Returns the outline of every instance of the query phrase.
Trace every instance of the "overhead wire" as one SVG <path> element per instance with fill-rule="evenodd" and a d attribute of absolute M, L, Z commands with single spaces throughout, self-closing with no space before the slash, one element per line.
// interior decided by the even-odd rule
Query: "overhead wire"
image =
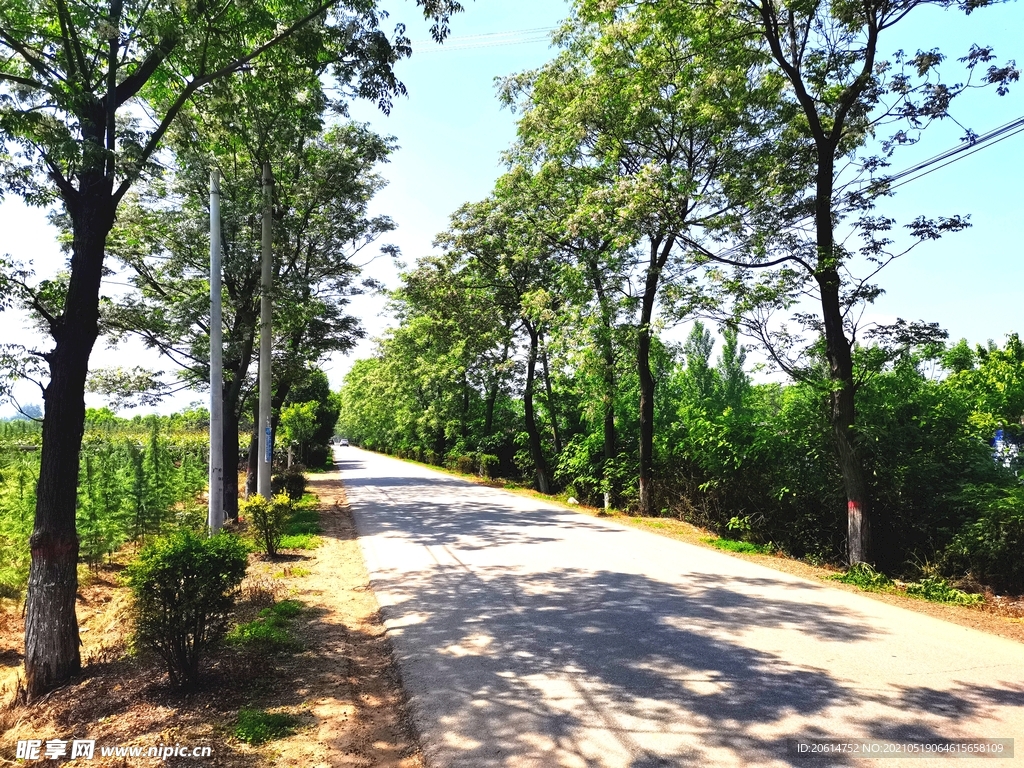
<path fill-rule="evenodd" d="M 886 178 L 890 190 L 897 188 L 972 155 L 981 150 L 995 145 L 1024 131 L 1024 115 L 1015 120 L 979 136 L 972 141 L 958 145 Z M 902 179 L 898 185 L 890 183 Z"/>
<path fill-rule="evenodd" d="M 504 46 L 526 44 L 549 41 L 551 32 L 555 31 L 556 27 L 541 27 L 537 28 L 486 33 L 448 38 L 444 44 L 432 44 L 436 41 L 426 39 L 410 41 L 413 47 L 422 46 L 418 51 L 419 53 L 440 52 Z"/>

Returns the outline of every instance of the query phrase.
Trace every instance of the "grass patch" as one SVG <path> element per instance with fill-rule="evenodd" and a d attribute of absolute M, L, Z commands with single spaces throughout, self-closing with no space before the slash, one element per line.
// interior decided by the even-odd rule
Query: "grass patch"
<path fill-rule="evenodd" d="M 319 513 L 316 509 L 302 508 L 298 508 L 290 517 L 284 528 L 284 536 L 295 536 L 317 534 L 321 533 L 322 529 L 319 523 Z"/>
<path fill-rule="evenodd" d="M 893 581 L 884 574 L 878 572 L 865 563 L 859 563 L 850 567 L 846 572 L 827 577 L 828 579 L 856 586 L 866 591 L 883 591 L 890 590 L 895 586 Z"/>
<path fill-rule="evenodd" d="M 985 601 L 982 595 L 968 593 L 953 587 L 944 579 L 940 577 L 927 577 L 918 582 L 907 584 L 906 594 L 934 602 L 949 603 L 964 605 L 975 605 Z"/>
<path fill-rule="evenodd" d="M 283 537 L 279 547 L 289 549 L 315 549 L 322 543 L 317 534 L 323 533 L 320 525 L 319 500 L 314 494 L 306 493 L 299 501 L 295 502 L 294 510 L 285 523 Z"/>
<path fill-rule="evenodd" d="M 307 550 L 316 549 L 322 545 L 322 540 L 319 536 L 309 533 L 301 533 L 303 534 L 284 535 L 281 539 L 278 549 Z"/>
<path fill-rule="evenodd" d="M 270 713 L 263 710 L 251 709 L 244 709 L 239 712 L 235 735 L 240 740 L 255 746 L 269 741 L 293 734 L 299 725 L 298 717 L 284 713 Z"/>
<path fill-rule="evenodd" d="M 294 502 L 295 509 L 299 511 L 306 511 L 311 510 L 315 511 L 319 505 L 319 498 L 314 493 L 306 491 L 301 498 Z"/>
<path fill-rule="evenodd" d="M 291 620 L 301 612 L 303 606 L 299 601 L 285 600 L 263 609 L 255 620 L 238 625 L 227 635 L 227 641 L 231 644 L 270 654 L 297 651 L 300 645 L 289 629 Z"/>
<path fill-rule="evenodd" d="M 976 605 L 985 601 L 982 595 L 968 593 L 953 587 L 942 577 L 927 577 L 918 582 L 910 582 L 905 585 L 905 595 L 934 602 L 964 605 Z M 866 564 L 860 563 L 851 567 L 845 573 L 827 577 L 832 580 L 854 585 L 866 591 L 899 593 L 903 591 L 895 582 L 885 575 L 876 571 Z"/>
<path fill-rule="evenodd" d="M 323 532 L 321 526 L 315 522 L 299 522 L 293 521 L 286 524 L 284 528 L 284 536 L 316 535 Z"/>
<path fill-rule="evenodd" d="M 261 611 L 260 616 L 274 616 L 285 619 L 290 619 L 295 617 L 303 610 L 304 606 L 300 601 L 294 600 L 283 600 Z"/>
<path fill-rule="evenodd" d="M 704 542 L 718 549 L 736 553 L 769 555 L 774 550 L 770 544 L 762 545 L 754 544 L 749 542 L 720 538 L 713 538 L 709 537 L 700 539 Z"/>

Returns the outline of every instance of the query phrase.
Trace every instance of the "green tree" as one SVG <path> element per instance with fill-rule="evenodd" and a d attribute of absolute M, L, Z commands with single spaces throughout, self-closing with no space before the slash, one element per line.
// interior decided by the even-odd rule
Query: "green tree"
<path fill-rule="evenodd" d="M 526 345 L 525 378 L 522 392 L 527 448 L 533 465 L 538 489 L 544 494 L 551 491 L 551 475 L 536 412 L 538 369 L 540 363 L 545 389 L 549 390 L 544 341 L 555 314 L 554 276 L 559 259 L 559 253 L 530 222 L 529 215 L 531 174 L 523 168 L 515 168 L 499 180 L 492 195 L 482 202 L 464 206 L 452 216 L 452 226 L 438 240 L 471 282 L 489 288 L 495 318 L 501 318 L 500 327 L 524 334 Z M 548 414 L 557 437 L 556 416 L 547 397 Z"/>
<path fill-rule="evenodd" d="M 204 86 L 238 70 L 284 42 L 316 72 L 334 64 L 341 83 L 356 83 L 360 92 L 384 100 L 400 88 L 389 66 L 408 49 L 403 37 L 396 49 L 378 29 L 374 5 L 290 0 L 272 5 L 260 2 L 212 5 L 201 0 L 181 4 L 109 0 L 98 5 L 68 0 L 13 0 L 0 7 L 0 134 L 7 148 L 0 158 L 2 185 L 34 205 L 60 201 L 70 221 L 72 255 L 67 280 L 55 291 L 28 291 L 23 270 L 5 269 L 4 283 L 14 279 L 45 323 L 55 346 L 40 353 L 48 368 L 43 443 L 26 620 L 26 673 L 29 696 L 36 697 L 75 674 L 81 668 L 74 605 L 78 543 L 75 527 L 76 487 L 67 478 L 77 478 L 84 419 L 84 391 L 90 354 L 99 331 L 99 293 L 107 238 L 121 201 L 140 176 L 151 169 L 153 156 L 172 122 L 190 98 Z M 419 0 L 425 11 L 438 19 L 435 35 L 442 38 L 448 14 L 460 7 L 452 0 Z M 143 100 L 152 125 L 138 118 Z M 338 7 L 334 23 L 327 12 Z"/>
<path fill-rule="evenodd" d="M 871 504 L 857 417 L 854 354 L 857 330 L 855 306 L 878 296 L 880 289 L 868 282 L 881 268 L 910 249 L 895 246 L 890 234 L 896 221 L 871 213 L 877 197 L 889 191 L 882 172 L 895 147 L 912 142 L 929 123 L 948 116 L 951 99 L 972 86 L 971 78 L 952 86 L 936 76 L 944 55 L 934 48 L 910 56 L 898 51 L 889 62 L 881 58 L 881 41 L 895 25 L 907 26 L 927 2 L 878 0 L 805 4 L 772 0 L 751 0 L 735 6 L 737 15 L 787 86 L 783 96 L 795 110 L 789 128 L 771 134 L 779 162 L 772 175 L 783 181 L 779 189 L 805 190 L 802 202 L 788 206 L 766 197 L 767 207 L 746 199 L 762 231 L 750 240 L 751 257 L 735 258 L 704 251 L 717 262 L 742 268 L 786 266 L 747 296 L 755 302 L 785 293 L 785 302 L 809 290 L 820 303 L 820 313 L 802 319 L 824 342 L 832 434 L 847 500 L 849 562 L 856 563 L 870 559 Z M 990 63 L 981 84 L 995 84 L 1000 94 L 1019 76 L 1014 66 L 995 66 L 991 49 L 974 45 L 963 60 L 972 74 L 979 65 Z M 907 225 L 911 246 L 963 228 L 968 222 L 957 216 L 933 219 L 920 217 Z M 799 365 L 786 357 L 785 348 L 800 340 L 756 321 L 750 324 L 782 367 L 799 376 Z M 835 233 L 842 219 L 862 236 L 861 249 L 849 250 Z M 877 155 L 862 151 L 883 125 L 897 124 Z M 851 264 L 858 257 L 867 261 L 868 279 L 852 277 Z M 988 2 L 951 3 L 968 13 Z M 802 236 L 809 221 L 812 235 Z"/>
<path fill-rule="evenodd" d="M 293 384 L 305 378 L 307 367 L 333 352 L 348 350 L 362 334 L 357 320 L 346 312 L 351 295 L 359 292 L 357 258 L 394 226 L 388 216 L 367 216 L 367 205 L 383 183 L 373 167 L 387 158 L 393 144 L 359 125 L 343 124 L 322 133 L 318 84 L 303 83 L 308 108 L 297 112 L 289 91 L 266 84 L 245 92 L 265 108 L 262 112 L 303 116 L 303 124 L 282 132 L 271 141 L 264 137 L 268 114 L 248 123 L 235 113 L 232 143 L 226 147 L 219 143 L 225 124 L 211 119 L 194 125 L 172 144 L 179 166 L 170 184 L 160 183 L 148 203 L 129 206 L 113 236 L 111 251 L 133 270 L 137 292 L 107 310 L 107 321 L 116 335 L 134 333 L 174 362 L 185 385 L 201 387 L 208 378 L 208 260 L 203 229 L 208 226 L 205 190 L 210 152 L 222 168 L 225 344 L 224 425 L 225 466 L 235 466 L 239 452 L 239 423 L 252 398 L 259 318 L 260 251 L 254 228 L 262 203 L 258 193 L 263 157 L 271 147 L 275 158 L 275 298 L 273 429 Z M 225 509 L 231 517 L 237 512 L 237 487 L 225 483 Z M 255 480 L 256 449 L 250 445 L 251 480 Z"/>
<path fill-rule="evenodd" d="M 637 275 L 636 366 L 639 377 L 639 505 L 642 513 L 653 513 L 655 381 L 651 358 L 660 288 L 674 282 L 678 304 L 692 302 L 692 260 L 686 257 L 701 241 L 735 227 L 731 186 L 739 182 L 749 194 L 749 181 L 765 163 L 758 135 L 778 120 L 772 111 L 779 81 L 768 78 L 750 85 L 749 71 L 754 59 L 727 18 L 706 7 L 672 2 L 670 12 L 662 13 L 660 4 L 625 5 L 581 2 L 560 36 L 565 49 L 555 62 L 507 82 L 505 99 L 521 102 L 520 138 L 527 152 L 552 163 L 595 168 L 594 186 L 583 202 L 591 217 L 603 220 L 614 246 L 634 255 Z"/>
<path fill-rule="evenodd" d="M 285 440 L 298 442 L 300 451 L 300 460 L 310 466 L 322 467 L 330 457 L 329 442 L 334 434 L 340 411 L 340 399 L 338 394 L 331 391 L 327 376 L 321 369 L 307 368 L 303 374 L 289 389 L 288 401 L 281 411 L 281 426 L 286 427 L 286 415 L 290 409 L 301 408 L 302 416 L 297 411 Z"/>

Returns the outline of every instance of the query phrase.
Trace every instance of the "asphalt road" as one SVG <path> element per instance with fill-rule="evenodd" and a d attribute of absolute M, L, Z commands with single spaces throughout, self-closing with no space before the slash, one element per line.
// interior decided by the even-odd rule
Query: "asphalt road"
<path fill-rule="evenodd" d="M 1017 759 L 984 760 L 981 765 L 1024 765 L 1024 645 L 952 624 L 711 551 L 461 480 L 354 448 L 340 448 L 337 454 L 374 588 L 383 611 L 429 767 L 572 766 L 647 768 L 654 766 L 744 766 L 901 765 L 903 759 L 863 759 L 847 753 L 814 760 L 793 752 L 796 739 L 819 738 L 933 741 L 955 738 L 1015 738 Z M 945 758 L 906 759 L 908 766 L 950 765 Z"/>

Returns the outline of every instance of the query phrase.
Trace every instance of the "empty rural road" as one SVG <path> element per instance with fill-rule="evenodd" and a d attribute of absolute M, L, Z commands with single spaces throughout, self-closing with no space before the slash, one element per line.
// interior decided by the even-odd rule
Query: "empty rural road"
<path fill-rule="evenodd" d="M 982 765 L 1024 764 L 1024 645 L 779 572 L 746 561 L 461 480 L 354 448 L 339 448 L 336 453 L 376 594 L 383 611 L 430 768 L 594 766 L 624 768 L 695 766 L 950 765 L 947 759 L 865 759 L 838 754 L 821 760 L 795 754 L 794 739 L 817 737 L 923 740 L 950 738 L 1014 738 L 1018 759 L 983 760 Z"/>

